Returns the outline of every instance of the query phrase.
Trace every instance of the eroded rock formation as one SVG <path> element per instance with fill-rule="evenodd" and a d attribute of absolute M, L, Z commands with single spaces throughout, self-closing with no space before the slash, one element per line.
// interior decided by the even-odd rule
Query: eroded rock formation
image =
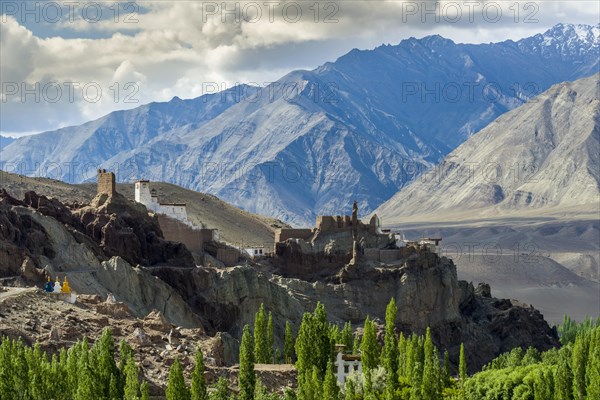
<path fill-rule="evenodd" d="M 457 279 L 456 268 L 451 260 L 430 253 L 416 258 L 408 265 L 397 268 L 363 268 L 354 279 L 340 280 L 341 273 L 327 282 L 321 281 L 312 282 L 262 273 L 251 267 L 237 267 L 227 270 L 201 269 L 176 271 L 164 268 L 154 269 L 153 273 L 174 287 L 191 307 L 198 311 L 208 329 L 213 332 L 226 331 L 238 338 L 244 324 L 253 322 L 254 314 L 262 302 L 274 315 L 276 332 L 283 332 L 285 321 L 290 320 L 297 329 L 304 312 L 312 311 L 318 301 L 325 304 L 331 321 L 340 323 L 350 321 L 357 326 L 361 326 L 368 314 L 383 326 L 386 304 L 394 297 L 399 308 L 397 328 L 406 333 L 415 332 L 424 333 L 428 325 L 432 328 L 434 339 L 441 348 L 447 348 L 453 361 L 457 361 L 461 341 L 469 348 L 469 366 L 475 370 L 502 352 L 517 346 L 532 346 L 544 350 L 558 345 L 556 330 L 551 329 L 537 310 L 514 301 L 494 299 L 484 290 L 474 288 L 472 284 Z"/>
<path fill-rule="evenodd" d="M 199 319 L 180 297 L 175 290 L 146 271 L 130 264 L 150 266 L 156 264 L 195 268 L 191 255 L 182 244 L 164 240 L 157 222 L 134 203 L 130 202 L 118 194 L 111 196 L 100 194 L 87 206 L 69 207 L 53 199 L 49 199 L 31 192 L 26 193 L 24 201 L 16 200 L 3 191 L 0 194 L 0 277 L 16 276 L 25 283 L 41 285 L 45 280 L 45 276 L 69 276 L 72 288 L 79 293 L 97 293 L 105 296 L 112 292 L 118 300 L 126 303 L 134 315 L 142 316 L 154 309 L 160 309 L 171 322 L 188 327 L 200 327 Z"/>

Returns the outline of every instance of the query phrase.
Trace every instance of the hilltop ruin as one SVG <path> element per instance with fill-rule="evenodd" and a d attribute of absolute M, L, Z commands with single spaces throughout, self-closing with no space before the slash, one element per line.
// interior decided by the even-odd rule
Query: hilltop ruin
<path fill-rule="evenodd" d="M 281 273 L 285 276 L 296 277 L 310 280 L 336 273 L 346 266 L 370 265 L 375 266 L 399 266 L 409 261 L 411 256 L 426 253 L 437 253 L 440 239 L 425 238 L 418 241 L 405 242 L 398 233 L 382 229 L 380 221 L 376 214 L 371 217 L 368 223 L 364 223 L 358 216 L 358 205 L 354 201 L 352 215 L 336 216 L 317 216 L 315 227 L 308 229 L 280 229 L 276 232 L 273 259 L 280 267 Z"/>

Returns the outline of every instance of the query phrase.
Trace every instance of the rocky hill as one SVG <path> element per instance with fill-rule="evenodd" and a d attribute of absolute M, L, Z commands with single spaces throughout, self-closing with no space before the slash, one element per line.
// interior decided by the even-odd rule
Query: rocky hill
<path fill-rule="evenodd" d="M 119 111 L 85 124 L 18 139 L 1 150 L 0 159 L 11 166 L 23 166 L 23 174 L 47 174 L 69 182 L 82 182 L 89 178 L 85 173 L 86 166 L 119 169 L 118 181 L 141 178 L 168 182 L 211 193 L 248 211 L 271 216 L 296 225 L 311 225 L 315 216 L 347 212 L 347 205 L 357 198 L 362 209 L 372 211 L 422 171 L 437 162 L 462 142 L 502 114 L 517 107 L 556 83 L 588 76 L 598 69 L 599 26 L 559 25 L 544 33 L 517 41 L 474 45 L 458 44 L 438 36 L 404 40 L 395 46 L 385 45 L 366 51 L 355 50 L 312 71 L 294 71 L 260 90 L 242 85 L 222 93 L 191 100 L 174 99 L 166 103 L 155 103 L 127 111 Z"/>
<path fill-rule="evenodd" d="M 386 305 L 393 296 L 399 308 L 397 327 L 403 331 L 424 333 L 427 326 L 431 326 L 435 341 L 442 347 L 448 349 L 452 360 L 456 363 L 461 341 L 470 351 L 469 365 L 475 370 L 499 353 L 516 346 L 527 346 L 526 342 L 538 348 L 547 348 L 557 344 L 556 332 L 549 328 L 542 315 L 530 306 L 514 300 L 500 300 L 489 296 L 489 287 L 474 288 L 472 284 L 457 279 L 456 268 L 449 259 L 422 258 L 411 266 L 388 270 L 364 270 L 354 279 L 343 281 L 311 282 L 260 272 L 252 267 L 236 267 L 225 270 L 199 269 L 188 271 L 182 270 L 156 269 L 151 271 L 179 291 L 187 302 L 194 305 L 206 319 L 208 332 L 226 331 L 238 338 L 244 324 L 253 322 L 254 314 L 262 302 L 274 314 L 276 332 L 283 332 L 285 320 L 290 320 L 297 331 L 304 312 L 312 311 L 319 300 L 325 304 L 330 320 L 337 323 L 348 321 L 359 327 L 368 315 L 382 325 Z"/>
<path fill-rule="evenodd" d="M 437 344 L 449 349 L 452 359 L 457 361 L 459 344 L 464 341 L 469 349 L 471 368 L 476 369 L 495 356 L 516 346 L 534 346 L 542 350 L 557 345 L 556 331 L 550 328 L 537 310 L 517 302 L 492 298 L 486 285 L 475 287 L 457 279 L 456 267 L 452 261 L 429 252 L 414 254 L 396 266 L 375 266 L 368 263 L 349 264 L 314 282 L 279 275 L 276 263 L 267 261 L 229 268 L 196 267 L 190 261 L 189 253 L 182 244 L 165 241 L 155 227 L 155 219 L 142 212 L 140 206 L 119 195 L 98 194 L 89 204 L 66 204 L 29 192 L 22 201 L 2 192 L 0 207 L 2 226 L 0 233 L 0 256 L 4 281 L 27 285 L 42 285 L 46 276 L 67 278 L 77 293 L 107 295 L 111 292 L 117 300 L 125 303 L 134 317 L 142 318 L 156 308 L 172 323 L 189 328 L 201 328 L 212 336 L 224 331 L 238 339 L 243 325 L 251 322 L 259 305 L 263 302 L 274 315 L 277 340 L 281 343 L 284 323 L 289 319 L 297 330 L 304 312 L 312 310 L 319 300 L 325 304 L 332 322 L 350 321 L 358 327 L 368 315 L 380 320 L 384 316 L 386 303 L 394 296 L 399 308 L 397 327 L 406 332 L 422 332 L 431 325 Z M 234 363 L 237 349 L 236 340 L 228 340 L 229 352 L 223 356 L 227 363 Z"/>
<path fill-rule="evenodd" d="M 244 243 L 272 245 L 274 238 L 275 229 L 288 226 L 281 221 L 243 211 L 210 194 L 194 191 L 163 182 L 153 182 L 152 187 L 162 201 L 175 202 L 183 202 L 187 204 L 187 214 L 190 221 L 199 227 L 218 229 L 222 240 L 231 243 L 240 244 Z M 42 178 L 32 178 L 0 171 L 0 187 L 5 188 L 13 197 L 22 198 L 28 190 L 50 198 L 55 198 L 64 203 L 89 203 L 96 194 L 96 184 L 68 184 L 54 179 Z M 134 200 L 134 184 L 117 183 L 117 191 L 130 200 Z"/>

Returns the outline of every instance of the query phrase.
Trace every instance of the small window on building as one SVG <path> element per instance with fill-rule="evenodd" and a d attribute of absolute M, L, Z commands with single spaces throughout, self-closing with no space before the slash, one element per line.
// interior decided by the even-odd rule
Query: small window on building
<path fill-rule="evenodd" d="M 259 251 L 259 254 L 263 254 L 263 250 L 261 248 Z"/>
<path fill-rule="evenodd" d="M 258 254 L 258 250 L 255 249 L 254 252 L 255 255 Z"/>
<path fill-rule="evenodd" d="M 344 373 L 348 374 L 349 372 L 349 365 L 344 365 Z"/>
<path fill-rule="evenodd" d="M 354 371 L 358 371 L 358 365 L 354 365 Z"/>

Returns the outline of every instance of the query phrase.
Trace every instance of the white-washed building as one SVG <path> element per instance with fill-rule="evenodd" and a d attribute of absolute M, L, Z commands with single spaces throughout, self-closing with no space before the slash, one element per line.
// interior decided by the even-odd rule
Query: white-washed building
<path fill-rule="evenodd" d="M 353 355 L 345 353 L 345 346 L 340 344 L 336 344 L 335 348 L 337 353 L 336 358 L 334 364 L 334 371 L 337 380 L 340 385 L 345 385 L 346 377 L 354 372 L 362 373 L 362 364 L 360 355 Z"/>
<path fill-rule="evenodd" d="M 160 203 L 155 191 L 150 189 L 150 182 L 147 180 L 140 180 L 135 183 L 135 201 L 145 205 L 147 209 L 159 214 L 163 214 L 188 224 L 186 203 Z"/>
<path fill-rule="evenodd" d="M 258 246 L 254 247 L 248 247 L 243 249 L 246 254 L 250 257 L 253 258 L 257 258 L 262 257 L 266 255 L 266 251 L 264 247 L 265 246 Z"/>

